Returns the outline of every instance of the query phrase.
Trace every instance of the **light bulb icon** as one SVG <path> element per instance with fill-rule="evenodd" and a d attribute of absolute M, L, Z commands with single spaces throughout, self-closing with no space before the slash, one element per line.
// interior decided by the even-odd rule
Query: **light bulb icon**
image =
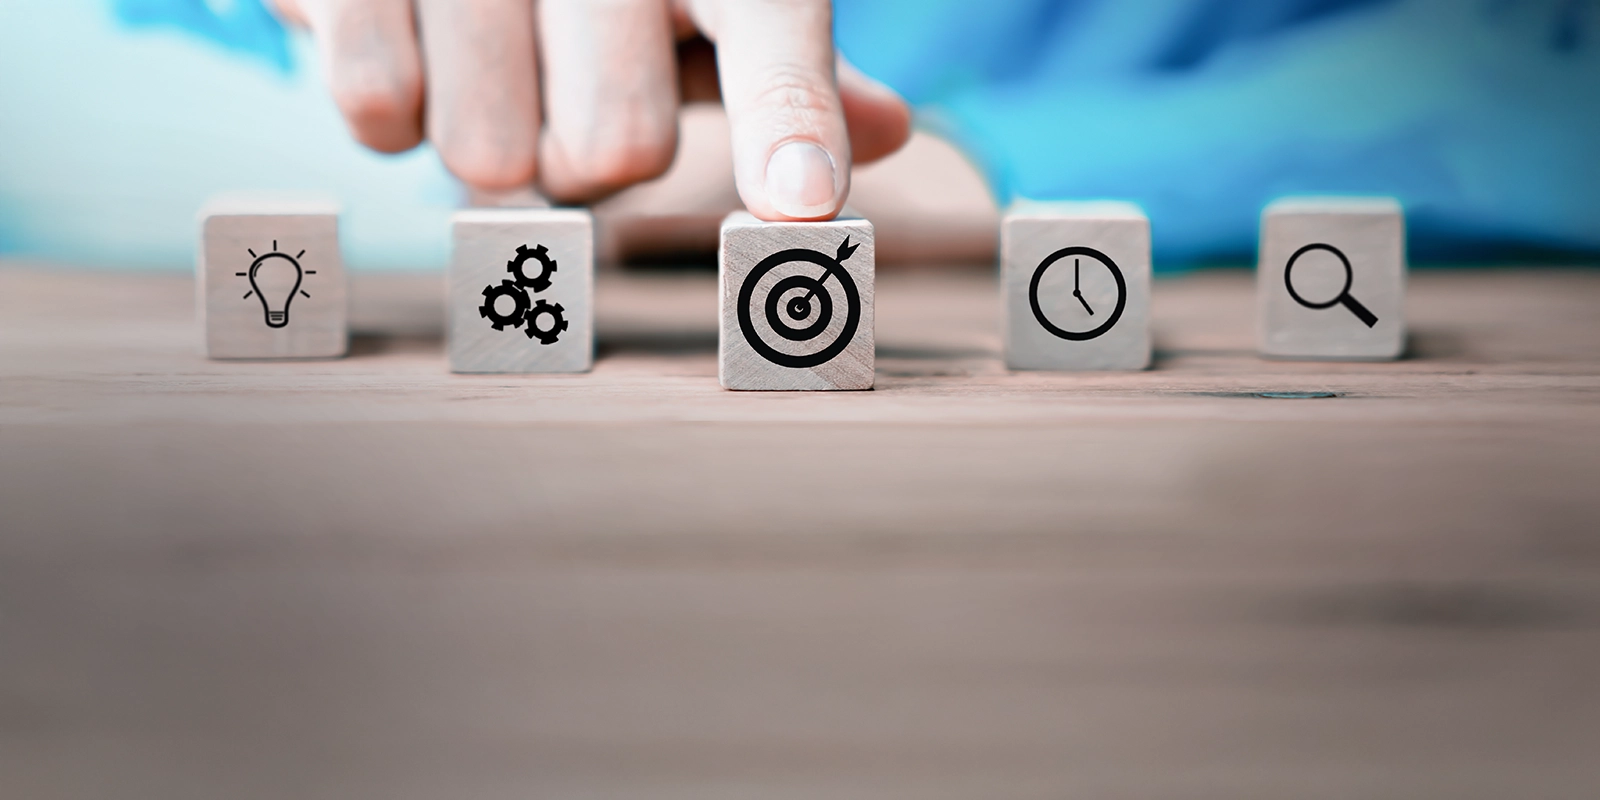
<path fill-rule="evenodd" d="M 305 275 L 315 275 L 316 271 L 303 269 L 299 260 L 306 254 L 304 250 L 293 256 L 278 250 L 278 242 L 274 239 L 272 251 L 258 256 L 253 249 L 247 249 L 254 260 L 247 272 L 235 273 L 241 277 L 248 277 L 252 290 L 243 297 L 248 300 L 253 294 L 261 301 L 266 325 L 271 328 L 282 328 L 288 325 L 290 306 L 296 295 L 311 297 L 301 287 Z"/>

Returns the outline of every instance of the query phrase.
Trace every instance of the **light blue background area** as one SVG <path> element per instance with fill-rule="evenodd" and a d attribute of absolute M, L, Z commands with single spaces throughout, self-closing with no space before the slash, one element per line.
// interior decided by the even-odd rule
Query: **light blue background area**
<path fill-rule="evenodd" d="M 0 252 L 88 265 L 190 268 L 196 232 L 195 213 L 208 195 L 228 188 L 330 191 L 344 203 L 343 246 L 352 267 L 436 267 L 446 262 L 448 215 L 461 191 L 428 148 L 396 157 L 373 154 L 352 141 L 323 87 L 307 40 L 290 40 L 296 67 L 286 72 L 268 53 L 242 58 L 211 41 L 175 27 L 123 28 L 101 0 L 0 0 Z"/>
<path fill-rule="evenodd" d="M 1123 198 L 1149 211 L 1158 268 L 1209 260 L 1247 261 L 1253 253 L 1260 207 L 1277 196 L 1301 193 L 1385 194 L 1404 202 L 1412 258 L 1458 261 L 1600 256 L 1600 0 L 836 0 L 838 44 L 850 59 L 912 100 L 922 121 L 959 141 L 986 173 L 999 198 Z M 310 189 L 331 192 L 345 203 L 345 248 L 352 266 L 437 267 L 446 259 L 448 215 L 462 192 L 427 148 L 395 158 L 373 154 L 352 142 L 324 89 L 307 41 L 286 34 L 255 0 L 0 0 L 0 252 L 83 264 L 186 267 L 192 256 L 195 209 L 215 190 Z"/>
<path fill-rule="evenodd" d="M 1151 216 L 1157 261 L 1249 258 L 1260 210 L 1270 200 L 1289 193 L 1395 195 L 1406 207 L 1412 257 L 1458 260 L 1521 258 L 1535 254 L 1600 252 L 1600 3 L 1595 0 L 992 0 L 845 0 L 839 3 L 839 46 L 867 71 L 900 90 L 980 161 L 999 195 L 1041 198 L 1112 197 L 1138 201 Z M 888 35 L 890 19 L 899 20 L 904 35 Z"/>

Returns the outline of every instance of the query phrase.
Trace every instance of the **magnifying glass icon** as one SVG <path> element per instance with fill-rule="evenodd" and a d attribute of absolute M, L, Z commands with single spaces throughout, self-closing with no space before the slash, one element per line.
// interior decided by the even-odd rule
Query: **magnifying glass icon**
<path fill-rule="evenodd" d="M 1337 304 L 1342 305 L 1371 329 L 1377 323 L 1378 318 L 1350 294 L 1353 282 L 1353 269 L 1347 257 L 1334 246 L 1318 243 L 1304 246 L 1294 253 L 1289 259 L 1285 269 L 1285 285 L 1293 300 L 1304 307 L 1314 309 L 1327 309 Z M 1315 251 L 1325 251 L 1336 256 L 1342 265 L 1344 273 L 1343 287 L 1337 295 L 1324 302 L 1312 302 L 1297 292 L 1293 278 L 1293 270 L 1297 262 L 1302 256 Z"/>

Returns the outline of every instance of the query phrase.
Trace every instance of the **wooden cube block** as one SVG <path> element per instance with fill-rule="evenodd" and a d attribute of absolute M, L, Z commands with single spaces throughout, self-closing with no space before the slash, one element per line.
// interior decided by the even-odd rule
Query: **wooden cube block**
<path fill-rule="evenodd" d="M 565 373 L 589 371 L 593 364 L 594 225 L 589 211 L 570 209 L 508 208 L 463 210 L 453 217 L 453 250 L 449 273 L 449 352 L 452 371 L 462 373 Z"/>
<path fill-rule="evenodd" d="M 1152 349 L 1150 326 L 1151 244 L 1149 220 L 1137 206 L 1120 202 L 1023 202 L 1008 210 L 1002 222 L 1001 245 L 1005 362 L 1010 369 L 1061 370 L 1137 370 L 1149 367 Z"/>
<path fill-rule="evenodd" d="M 216 197 L 200 211 L 200 243 L 197 261 L 197 300 L 205 354 L 214 359 L 278 359 L 339 357 L 346 353 L 348 341 L 346 280 L 340 255 L 337 205 L 333 201 L 314 197 L 236 194 Z"/>
<path fill-rule="evenodd" d="M 873 225 L 860 217 L 843 217 L 827 222 L 764 222 L 745 212 L 735 212 L 723 220 L 719 253 L 720 299 L 719 376 L 722 387 L 739 390 L 865 390 L 873 387 L 875 375 L 874 305 L 875 255 Z"/>
<path fill-rule="evenodd" d="M 1404 347 L 1405 237 L 1403 211 L 1396 200 L 1384 198 L 1289 198 L 1272 203 L 1263 211 L 1257 276 L 1259 353 L 1270 358 L 1320 360 L 1384 360 L 1398 358 Z"/>

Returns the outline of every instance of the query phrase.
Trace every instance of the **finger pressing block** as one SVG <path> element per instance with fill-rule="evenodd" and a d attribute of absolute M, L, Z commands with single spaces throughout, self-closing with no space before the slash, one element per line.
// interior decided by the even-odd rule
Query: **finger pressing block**
<path fill-rule="evenodd" d="M 720 297 L 719 376 L 722 387 L 739 390 L 865 390 L 873 387 L 875 368 L 874 311 L 875 250 L 873 225 L 859 217 L 843 217 L 827 222 L 764 222 L 745 212 L 736 212 L 723 221 L 719 254 Z"/>
<path fill-rule="evenodd" d="M 235 194 L 215 197 L 200 211 L 200 244 L 197 262 L 197 297 L 204 352 L 213 359 L 280 359 L 340 357 L 346 353 L 348 341 L 346 283 L 339 246 L 338 207 L 333 201 L 317 197 Z"/>

